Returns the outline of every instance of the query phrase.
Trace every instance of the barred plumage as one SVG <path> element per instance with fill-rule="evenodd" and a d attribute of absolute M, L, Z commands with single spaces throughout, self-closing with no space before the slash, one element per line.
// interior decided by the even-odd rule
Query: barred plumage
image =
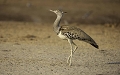
<path fill-rule="evenodd" d="M 75 39 L 89 43 L 96 48 L 98 48 L 98 46 L 94 40 L 88 35 L 83 31 L 80 29 L 76 27 L 72 26 L 63 25 L 63 27 L 62 25 L 59 31 L 61 31 L 62 35 L 66 36 L 68 38 L 66 39 L 77 40 Z"/>

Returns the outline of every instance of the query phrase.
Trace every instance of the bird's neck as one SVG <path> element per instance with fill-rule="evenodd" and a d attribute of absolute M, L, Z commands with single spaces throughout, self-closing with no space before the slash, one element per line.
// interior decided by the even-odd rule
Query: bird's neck
<path fill-rule="evenodd" d="M 59 33 L 60 25 L 60 23 L 62 16 L 63 15 L 59 16 L 57 15 L 57 17 L 54 23 L 53 27 L 55 32 L 58 33 Z"/>

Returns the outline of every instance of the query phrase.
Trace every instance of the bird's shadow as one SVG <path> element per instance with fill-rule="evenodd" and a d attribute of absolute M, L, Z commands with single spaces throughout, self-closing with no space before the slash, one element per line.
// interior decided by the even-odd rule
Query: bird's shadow
<path fill-rule="evenodd" d="M 109 63 L 105 63 L 108 64 L 120 64 L 120 62 L 107 62 Z"/>
<path fill-rule="evenodd" d="M 104 54 L 105 56 L 108 55 L 113 55 L 106 50 L 99 50 L 99 52 Z M 104 64 L 120 64 L 120 61 L 116 62 L 110 62 Z"/>

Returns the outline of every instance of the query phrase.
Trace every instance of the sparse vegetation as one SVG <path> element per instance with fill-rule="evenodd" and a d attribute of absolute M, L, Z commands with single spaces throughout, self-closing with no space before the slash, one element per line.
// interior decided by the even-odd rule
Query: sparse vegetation
<path fill-rule="evenodd" d="M 48 11 L 50 9 L 63 9 L 63 10 L 68 12 L 68 14 L 63 18 L 69 23 L 76 23 L 95 24 L 116 24 L 118 25 L 120 21 L 120 9 L 119 11 L 120 5 L 120 1 L 118 0 L 68 0 L 49 0 L 51 1 L 45 0 L 1 0 L 0 3 L 0 11 L 1 9 L 0 16 L 0 20 L 13 21 L 29 21 L 36 22 L 49 23 L 53 22 L 55 16 L 51 15 L 53 14 Z M 86 16 L 86 14 L 89 14 L 87 17 Z M 86 18 L 82 18 L 85 16 Z M 91 12 L 90 15 L 89 12 L 90 12 Z"/>

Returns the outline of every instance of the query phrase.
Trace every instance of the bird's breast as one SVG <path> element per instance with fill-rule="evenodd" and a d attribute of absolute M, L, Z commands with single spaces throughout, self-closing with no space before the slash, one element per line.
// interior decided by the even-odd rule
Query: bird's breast
<path fill-rule="evenodd" d="M 63 35 L 61 32 L 61 30 L 58 35 L 61 39 L 67 39 L 67 36 Z"/>

